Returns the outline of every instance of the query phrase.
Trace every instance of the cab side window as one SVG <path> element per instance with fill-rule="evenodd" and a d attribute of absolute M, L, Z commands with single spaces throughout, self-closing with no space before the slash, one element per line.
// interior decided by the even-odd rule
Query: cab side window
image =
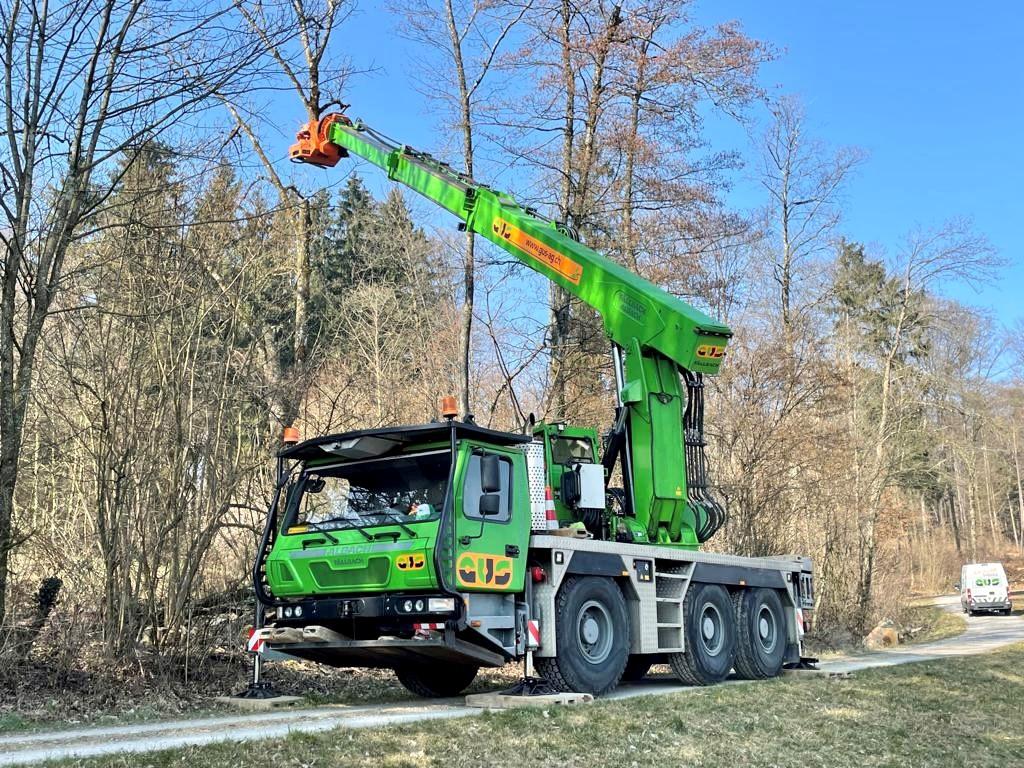
<path fill-rule="evenodd" d="M 496 493 L 499 497 L 499 512 L 495 515 L 481 515 L 480 511 L 481 487 L 481 455 L 474 453 L 470 458 L 467 464 L 463 489 L 463 509 L 466 517 L 472 519 L 481 519 L 494 522 L 507 522 L 510 518 L 510 504 L 512 469 L 511 461 L 504 457 L 500 457 L 499 464 L 500 490 Z"/>
<path fill-rule="evenodd" d="M 568 437 L 554 437 L 550 440 L 552 460 L 554 464 L 565 464 L 577 461 L 584 461 L 589 462 L 593 460 L 593 448 L 589 439 Z"/>

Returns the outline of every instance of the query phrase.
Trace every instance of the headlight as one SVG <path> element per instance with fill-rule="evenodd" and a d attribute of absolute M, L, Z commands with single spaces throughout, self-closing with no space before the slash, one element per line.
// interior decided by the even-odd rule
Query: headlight
<path fill-rule="evenodd" d="M 417 612 L 423 612 L 425 608 L 425 602 L 421 599 L 416 601 L 415 607 Z"/>
<path fill-rule="evenodd" d="M 429 598 L 428 603 L 428 608 L 431 613 L 440 612 L 453 612 L 455 609 L 455 598 Z"/>
<path fill-rule="evenodd" d="M 302 616 L 303 610 L 301 606 L 295 606 L 294 611 L 294 616 L 297 618 Z"/>
<path fill-rule="evenodd" d="M 405 600 L 403 604 L 403 610 L 408 613 L 413 611 L 413 604 L 412 600 Z"/>
<path fill-rule="evenodd" d="M 283 616 L 286 618 L 291 618 L 293 614 L 293 610 L 291 606 L 287 606 L 283 608 Z"/>

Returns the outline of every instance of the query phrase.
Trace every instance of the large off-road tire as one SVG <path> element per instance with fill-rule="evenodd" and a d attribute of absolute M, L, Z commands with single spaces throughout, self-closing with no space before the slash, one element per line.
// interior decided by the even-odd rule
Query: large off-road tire
<path fill-rule="evenodd" d="M 690 585 L 683 603 L 683 615 L 685 652 L 669 654 L 668 661 L 676 676 L 685 684 L 702 686 L 714 684 L 725 679 L 734 665 L 736 634 L 733 606 L 728 591 L 720 585 L 696 583 Z"/>
<path fill-rule="evenodd" d="M 653 664 L 651 655 L 630 655 L 620 680 L 628 682 L 633 682 L 641 680 L 646 676 Z"/>
<path fill-rule="evenodd" d="M 456 696 L 466 689 L 473 681 L 478 671 L 478 667 L 465 665 L 447 664 L 422 664 L 414 666 L 396 667 L 394 671 L 399 682 L 412 693 L 425 698 L 442 698 Z"/>
<path fill-rule="evenodd" d="M 782 671 L 788 638 L 784 609 L 778 592 L 770 589 L 740 589 L 733 594 L 736 629 L 736 649 L 734 666 L 737 676 L 744 679 L 761 679 L 775 677 Z"/>
<path fill-rule="evenodd" d="M 612 579 L 603 577 L 573 577 L 566 578 L 560 588 L 556 600 L 556 656 L 534 659 L 538 673 L 557 689 L 568 692 L 579 692 L 600 695 L 610 692 L 619 684 L 628 659 L 631 640 L 629 615 L 621 589 Z"/>

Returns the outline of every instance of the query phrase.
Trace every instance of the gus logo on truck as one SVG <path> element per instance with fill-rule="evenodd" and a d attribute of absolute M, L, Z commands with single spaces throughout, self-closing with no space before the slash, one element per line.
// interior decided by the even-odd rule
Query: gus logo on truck
<path fill-rule="evenodd" d="M 706 344 L 698 347 L 696 351 L 696 356 L 700 358 L 709 359 L 720 359 L 724 357 L 725 351 L 725 347 L 714 345 Z"/>
<path fill-rule="evenodd" d="M 470 587 L 488 587 L 501 589 L 510 586 L 513 569 L 512 558 L 484 554 L 467 552 L 459 557 L 456 568 L 459 585 Z"/>
<path fill-rule="evenodd" d="M 425 565 L 425 556 L 421 553 L 410 553 L 398 557 L 395 562 L 398 569 L 405 571 L 422 569 Z"/>

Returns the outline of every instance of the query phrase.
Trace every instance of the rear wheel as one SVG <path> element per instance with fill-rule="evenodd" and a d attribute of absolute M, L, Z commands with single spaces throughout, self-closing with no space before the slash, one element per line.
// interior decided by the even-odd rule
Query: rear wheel
<path fill-rule="evenodd" d="M 412 693 L 425 698 L 444 698 L 458 695 L 472 683 L 478 671 L 478 667 L 462 665 L 440 665 L 432 666 L 419 665 L 394 668 L 395 674 L 400 683 Z"/>
<path fill-rule="evenodd" d="M 599 695 L 613 691 L 621 678 L 629 657 L 630 639 L 630 621 L 624 598 L 618 585 L 608 577 L 574 577 L 564 580 L 556 599 L 556 657 L 535 658 L 536 670 L 554 687 L 563 691 L 585 692 Z"/>
<path fill-rule="evenodd" d="M 736 633 L 733 606 L 727 590 L 720 585 L 706 584 L 691 584 L 683 603 L 685 652 L 670 654 L 668 660 L 674 672 L 681 681 L 690 685 L 710 685 L 724 680 L 732 669 L 735 655 Z"/>
<path fill-rule="evenodd" d="M 739 590 L 733 596 L 737 636 L 735 662 L 735 669 L 738 676 L 745 679 L 760 679 L 774 677 L 779 674 L 783 666 L 787 641 L 785 615 L 779 594 L 774 590 L 760 588 Z"/>

